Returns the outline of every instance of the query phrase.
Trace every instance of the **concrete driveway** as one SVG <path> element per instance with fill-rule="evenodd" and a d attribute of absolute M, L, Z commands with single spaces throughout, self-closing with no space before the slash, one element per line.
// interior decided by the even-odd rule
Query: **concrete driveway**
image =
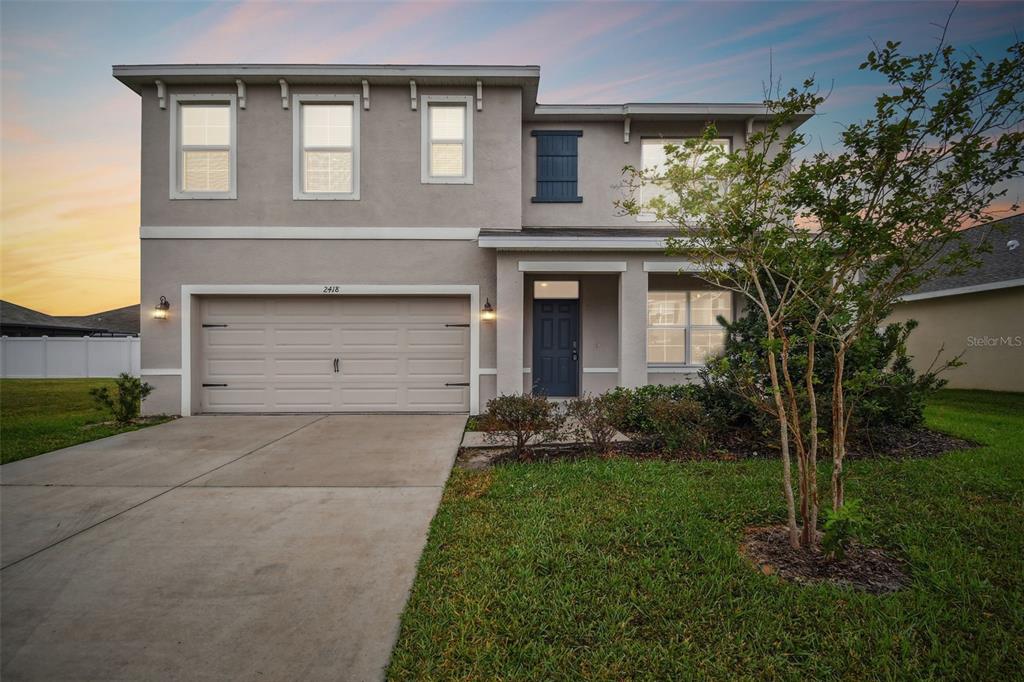
<path fill-rule="evenodd" d="M 459 443 L 465 418 L 457 415 L 198 416 L 58 451 L 0 467 L 2 530 L 0 537 L 0 654 L 2 679 L 296 679 L 373 680 L 382 677 L 426 537 Z"/>

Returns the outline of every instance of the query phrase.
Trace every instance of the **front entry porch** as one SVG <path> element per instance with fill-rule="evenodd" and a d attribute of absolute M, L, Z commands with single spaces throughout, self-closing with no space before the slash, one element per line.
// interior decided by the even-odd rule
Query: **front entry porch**
<path fill-rule="evenodd" d="M 720 314 L 731 320 L 734 314 L 732 298 L 728 292 L 717 291 L 693 274 L 693 265 L 684 261 L 633 253 L 548 253 L 501 251 L 497 254 L 497 394 L 531 393 L 559 397 L 602 393 L 617 386 L 635 387 L 651 383 L 684 383 L 694 380 L 705 356 L 719 347 L 725 336 L 715 319 Z"/>

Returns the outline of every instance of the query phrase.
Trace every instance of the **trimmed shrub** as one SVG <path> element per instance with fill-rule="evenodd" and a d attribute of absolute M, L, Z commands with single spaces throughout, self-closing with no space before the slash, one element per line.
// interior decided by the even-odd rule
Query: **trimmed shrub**
<path fill-rule="evenodd" d="M 118 424 L 127 424 L 139 417 L 142 401 L 152 392 L 153 387 L 138 378 L 122 372 L 115 381 L 115 390 L 112 394 L 108 386 L 90 389 L 90 394 L 101 408 L 108 410 Z"/>
<path fill-rule="evenodd" d="M 822 548 L 832 558 L 842 560 L 854 539 L 864 531 L 865 519 L 860 507 L 860 502 L 855 499 L 847 499 L 839 509 L 835 510 L 829 508 L 824 511 L 825 520 L 823 525 Z"/>
<path fill-rule="evenodd" d="M 578 442 L 583 443 L 599 454 L 605 454 L 611 450 L 613 439 L 616 429 L 613 423 L 614 407 L 612 399 L 607 395 L 596 396 L 586 396 L 575 398 L 568 403 L 566 413 L 567 418 L 572 422 L 570 428 L 571 433 Z"/>
<path fill-rule="evenodd" d="M 655 446 L 663 452 L 674 454 L 683 453 L 693 453 L 706 454 L 711 448 L 707 425 L 707 415 L 701 403 L 689 398 L 675 400 L 662 397 L 651 401 L 648 406 Z"/>
<path fill-rule="evenodd" d="M 648 449 L 674 453 L 685 452 L 706 451 L 709 446 L 707 413 L 697 398 L 700 388 L 692 385 L 648 385 L 632 389 L 617 387 L 603 396 L 608 400 L 612 424 L 640 446 Z"/>
<path fill-rule="evenodd" d="M 557 439 L 564 421 L 564 414 L 559 410 L 557 405 L 541 395 L 502 395 L 487 402 L 486 412 L 478 419 L 478 426 L 486 433 L 485 438 L 488 442 L 508 447 L 515 457 L 521 458 L 532 448 Z"/>

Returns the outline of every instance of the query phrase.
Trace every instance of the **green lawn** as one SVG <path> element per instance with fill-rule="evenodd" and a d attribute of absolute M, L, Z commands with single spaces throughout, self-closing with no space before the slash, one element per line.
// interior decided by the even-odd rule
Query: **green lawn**
<path fill-rule="evenodd" d="M 140 428 L 160 421 L 154 420 L 141 425 L 122 427 L 100 423 L 110 419 L 108 414 L 97 408 L 89 392 L 92 387 L 114 386 L 114 379 L 2 379 L 0 383 L 0 463 L 4 464 L 73 445 Z"/>
<path fill-rule="evenodd" d="M 860 498 L 872 524 L 867 542 L 884 547 L 909 563 L 910 588 L 880 597 L 829 586 L 798 587 L 755 572 L 736 552 L 743 527 L 784 521 L 777 463 L 768 461 L 668 463 L 615 460 L 502 466 L 490 471 L 454 471 L 432 527 L 388 673 L 394 680 L 417 679 L 809 679 L 1013 679 L 1024 671 L 1024 395 L 945 390 L 926 412 L 930 426 L 985 444 L 983 448 L 949 454 L 938 459 L 849 461 L 848 496 Z"/>

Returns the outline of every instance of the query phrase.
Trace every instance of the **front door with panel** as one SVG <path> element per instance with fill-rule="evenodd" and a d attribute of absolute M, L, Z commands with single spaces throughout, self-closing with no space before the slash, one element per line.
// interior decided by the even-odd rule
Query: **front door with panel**
<path fill-rule="evenodd" d="M 578 396 L 579 366 L 579 300 L 542 299 L 534 301 L 533 336 L 533 392 L 549 396 Z"/>

